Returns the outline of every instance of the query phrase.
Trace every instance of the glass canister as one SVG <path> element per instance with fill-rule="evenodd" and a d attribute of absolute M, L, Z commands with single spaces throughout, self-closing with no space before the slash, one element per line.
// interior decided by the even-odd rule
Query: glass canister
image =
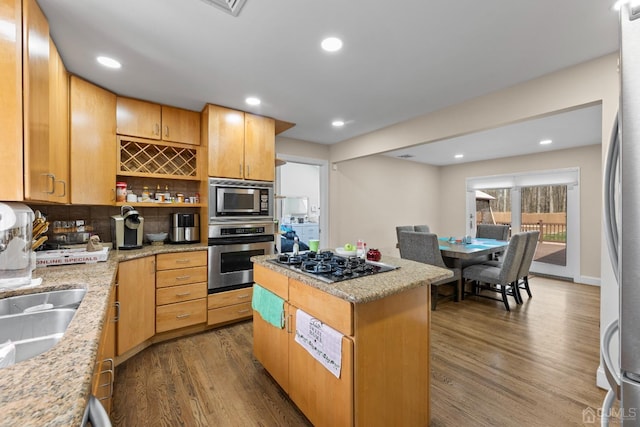
<path fill-rule="evenodd" d="M 25 285 L 31 282 L 32 271 L 35 266 L 31 248 L 33 238 L 32 234 L 34 217 L 33 211 L 25 204 L 10 202 L 0 202 L 0 288 L 11 288 Z"/>
<path fill-rule="evenodd" d="M 127 191 L 127 183 L 125 182 L 116 182 L 116 202 L 124 202 L 126 201 Z"/>

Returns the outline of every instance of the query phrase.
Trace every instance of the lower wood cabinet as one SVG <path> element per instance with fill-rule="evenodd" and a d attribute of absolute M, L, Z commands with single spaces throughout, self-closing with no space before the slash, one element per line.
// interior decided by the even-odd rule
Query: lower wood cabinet
<path fill-rule="evenodd" d="M 156 274 L 156 322 L 155 327 L 156 333 L 165 332 L 207 322 L 207 251 L 197 251 L 195 252 L 182 252 L 157 255 L 158 270 Z"/>
<path fill-rule="evenodd" d="M 107 315 L 104 323 L 97 356 L 92 387 L 92 393 L 101 403 L 107 412 L 110 413 L 112 401 L 115 378 L 115 367 L 114 360 L 116 353 L 116 323 L 117 317 L 116 290 L 112 289 L 108 304 Z"/>
<path fill-rule="evenodd" d="M 117 355 L 122 355 L 152 337 L 155 333 L 155 255 L 128 261 L 120 262 L 118 269 L 117 299 L 119 304 L 119 319 L 117 323 Z"/>
<path fill-rule="evenodd" d="M 218 325 L 252 317 L 251 301 L 252 299 L 252 288 L 244 288 L 225 292 L 216 293 L 208 296 L 208 316 L 207 325 Z"/>

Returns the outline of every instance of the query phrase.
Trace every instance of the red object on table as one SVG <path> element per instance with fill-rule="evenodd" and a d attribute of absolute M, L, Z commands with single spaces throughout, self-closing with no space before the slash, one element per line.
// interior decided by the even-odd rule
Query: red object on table
<path fill-rule="evenodd" d="M 373 249 L 369 249 L 366 255 L 367 259 L 367 260 L 376 262 L 381 260 L 381 254 L 379 250 L 375 249 L 371 248 Z"/>

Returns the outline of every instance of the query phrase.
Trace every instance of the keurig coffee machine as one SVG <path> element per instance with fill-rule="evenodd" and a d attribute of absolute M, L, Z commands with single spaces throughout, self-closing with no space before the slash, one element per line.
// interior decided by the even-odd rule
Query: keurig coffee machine
<path fill-rule="evenodd" d="M 143 228 L 144 218 L 131 206 L 122 206 L 120 215 L 115 215 L 111 217 L 111 228 L 112 240 L 114 249 L 126 250 L 129 249 L 138 249 L 142 247 L 143 235 Z"/>

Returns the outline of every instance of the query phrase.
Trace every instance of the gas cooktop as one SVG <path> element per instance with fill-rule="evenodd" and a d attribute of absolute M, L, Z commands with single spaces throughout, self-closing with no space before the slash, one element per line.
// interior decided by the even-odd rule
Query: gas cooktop
<path fill-rule="evenodd" d="M 327 283 L 332 283 L 355 278 L 391 271 L 397 269 L 398 267 L 378 262 L 367 261 L 356 256 L 348 257 L 336 255 L 330 251 L 317 252 L 309 251 L 298 255 L 286 254 L 280 254 L 275 258 L 267 261 L 289 269 L 318 279 Z"/>

